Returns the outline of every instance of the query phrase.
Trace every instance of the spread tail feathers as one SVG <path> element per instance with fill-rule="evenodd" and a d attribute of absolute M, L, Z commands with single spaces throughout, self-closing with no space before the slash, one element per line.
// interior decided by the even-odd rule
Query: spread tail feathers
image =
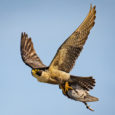
<path fill-rule="evenodd" d="M 83 88 L 89 91 L 91 88 L 92 90 L 95 85 L 95 78 L 94 80 L 91 76 L 89 77 L 85 77 L 75 76 L 71 75 L 70 78 L 71 76 L 70 84 L 77 84 L 81 86 Z"/>

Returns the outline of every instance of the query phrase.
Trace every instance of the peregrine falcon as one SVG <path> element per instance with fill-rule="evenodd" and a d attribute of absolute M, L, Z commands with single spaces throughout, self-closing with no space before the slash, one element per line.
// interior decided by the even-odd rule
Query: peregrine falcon
<path fill-rule="evenodd" d="M 54 57 L 49 66 L 44 65 L 43 63 L 36 53 L 36 52 L 34 49 L 32 40 L 28 36 L 26 33 L 22 33 L 21 36 L 21 45 L 20 47 L 22 60 L 23 60 L 25 64 L 26 64 L 32 68 L 32 74 L 37 80 L 41 82 L 59 85 L 59 88 L 62 89 L 63 94 L 69 98 L 73 99 L 77 101 L 83 102 L 89 110 L 94 111 L 87 105 L 87 101 L 88 102 L 98 101 L 98 98 L 91 96 L 88 91 L 94 87 L 95 85 L 95 80 L 92 76 L 86 77 L 77 76 L 72 75 L 69 73 L 75 64 L 76 59 L 77 59 L 81 52 L 91 30 L 95 23 L 96 13 L 96 6 L 92 7 L 92 5 L 91 4 L 89 12 L 85 19 L 84 20 L 80 25 L 64 42 L 59 48 L 57 51 L 56 55 Z"/>

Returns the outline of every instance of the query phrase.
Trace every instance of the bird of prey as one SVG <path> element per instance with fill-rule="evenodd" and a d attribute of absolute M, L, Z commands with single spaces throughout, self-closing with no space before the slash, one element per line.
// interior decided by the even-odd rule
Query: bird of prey
<path fill-rule="evenodd" d="M 26 33 L 22 33 L 21 36 L 21 48 L 20 46 L 22 60 L 23 60 L 25 64 L 26 64 L 32 68 L 32 74 L 38 81 L 51 84 L 55 84 L 59 85 L 59 88 L 62 89 L 63 94 L 69 98 L 79 101 L 84 103 L 88 109 L 94 111 L 87 105 L 87 101 L 88 102 L 98 101 L 98 98 L 91 96 L 88 91 L 94 87 L 95 85 L 95 80 L 92 76 L 86 77 L 76 76 L 72 75 L 69 73 L 75 64 L 75 62 L 79 55 L 82 50 L 85 43 L 91 30 L 95 23 L 96 13 L 96 6 L 93 6 L 93 8 L 91 4 L 89 12 L 85 19 L 84 20 L 80 25 L 64 42 L 59 48 L 57 51 L 56 55 L 54 57 L 49 66 L 44 65 L 41 60 L 36 53 L 34 49 L 32 40 L 28 36 Z"/>

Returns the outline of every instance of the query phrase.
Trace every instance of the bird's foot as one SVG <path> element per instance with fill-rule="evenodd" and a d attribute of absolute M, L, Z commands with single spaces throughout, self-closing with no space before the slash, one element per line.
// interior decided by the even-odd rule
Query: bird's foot
<path fill-rule="evenodd" d="M 62 85 L 60 85 L 60 89 L 61 88 L 64 95 L 66 95 L 66 94 L 68 90 L 72 90 L 73 89 L 71 86 L 70 87 L 68 82 L 65 82 L 64 86 Z"/>
<path fill-rule="evenodd" d="M 86 102 L 83 103 L 86 105 L 86 108 L 92 111 L 94 111 L 94 110 L 90 108 Z"/>
<path fill-rule="evenodd" d="M 70 85 L 69 87 L 69 83 L 67 82 L 65 82 L 65 94 L 70 88 L 72 90 L 73 89 Z"/>

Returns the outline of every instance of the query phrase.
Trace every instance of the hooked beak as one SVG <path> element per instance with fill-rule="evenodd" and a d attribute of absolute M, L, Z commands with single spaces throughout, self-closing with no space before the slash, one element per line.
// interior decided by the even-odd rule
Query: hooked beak
<path fill-rule="evenodd" d="M 36 74 L 36 72 L 33 68 L 32 70 L 32 74 Z"/>

